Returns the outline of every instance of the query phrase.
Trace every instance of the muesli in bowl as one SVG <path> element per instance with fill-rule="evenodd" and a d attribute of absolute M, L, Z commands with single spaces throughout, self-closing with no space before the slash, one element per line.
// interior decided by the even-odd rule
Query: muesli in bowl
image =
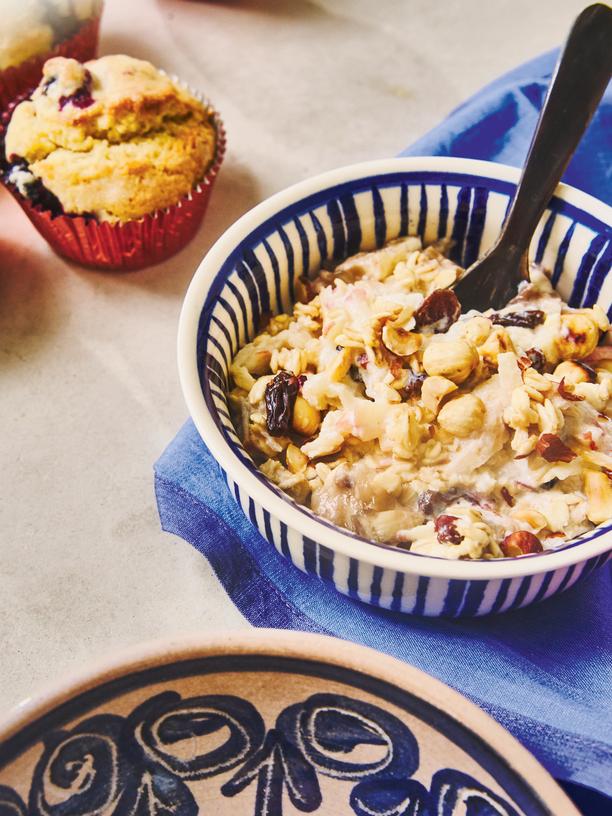
<path fill-rule="evenodd" d="M 422 462 L 382 450 L 378 430 L 381 421 L 389 438 L 409 430 L 419 435 L 419 446 L 431 453 L 432 444 L 420 437 L 431 425 L 445 448 L 455 453 L 455 468 L 446 467 L 451 479 L 471 466 L 457 464 L 459 450 L 472 452 L 487 442 L 484 430 L 466 437 L 441 428 L 442 411 L 461 397 L 477 397 L 486 406 L 482 429 L 494 415 L 504 441 L 492 463 L 501 468 L 504 449 L 511 468 L 582 468 L 594 482 L 592 496 L 601 495 L 601 508 L 610 508 L 606 464 L 588 460 L 591 440 L 570 438 L 569 427 L 540 431 L 540 416 L 551 402 L 564 416 L 573 405 L 586 407 L 592 368 L 603 382 L 610 352 L 604 312 L 611 319 L 610 231 L 612 208 L 565 184 L 558 186 L 533 237 L 529 257 L 535 265 L 551 272 L 550 285 L 571 308 L 562 305 L 539 275 L 508 312 L 545 311 L 544 321 L 531 329 L 501 325 L 481 315 L 464 316 L 449 326 L 447 333 L 401 323 L 394 309 L 380 311 L 385 319 L 377 346 L 370 343 L 375 365 L 360 366 L 357 358 L 331 387 L 342 396 L 354 394 L 360 421 L 371 420 L 369 441 L 329 426 L 335 413 L 348 410 L 338 397 L 326 408 L 325 370 L 336 360 L 346 366 L 344 348 L 355 349 L 345 325 L 343 342 L 324 344 L 325 355 L 294 376 L 293 361 L 279 359 L 296 301 L 302 340 L 286 345 L 286 356 L 319 344 L 318 330 L 307 327 L 322 323 L 313 289 L 338 281 L 323 297 L 338 298 L 367 284 L 335 269 L 357 253 L 384 249 L 387 261 L 402 246 L 392 241 L 418 235 L 425 250 L 413 243 L 412 253 L 425 254 L 419 273 L 402 296 L 414 314 L 435 288 L 452 288 L 451 280 L 494 246 L 519 179 L 519 170 L 492 163 L 446 157 L 412 157 L 380 160 L 341 168 L 303 181 L 267 199 L 237 221 L 216 242 L 201 263 L 187 292 L 179 324 L 178 357 L 181 385 L 194 424 L 222 470 L 232 496 L 263 537 L 294 565 L 356 600 L 412 615 L 456 617 L 499 613 L 545 600 L 583 581 L 612 557 L 612 523 L 577 520 L 576 509 L 566 503 L 568 516 L 585 532 L 569 540 L 570 530 L 555 530 L 555 507 L 544 510 L 541 501 L 572 483 L 553 474 L 535 490 L 536 510 L 546 517 L 546 527 L 513 517 L 512 528 L 497 529 L 488 514 L 483 523 L 494 533 L 494 542 L 486 541 L 482 557 L 445 557 L 454 550 L 435 535 L 435 518 L 481 509 L 467 495 L 492 493 L 494 507 L 509 513 L 527 506 L 519 479 L 506 478 L 512 508 L 493 479 L 459 490 L 433 483 L 419 490 L 424 507 L 413 526 L 393 526 L 404 486 L 385 490 L 385 473 L 406 467 L 415 486 Z M 396 388 L 384 379 L 393 369 L 376 362 L 376 354 L 402 359 L 400 369 L 417 374 L 404 357 L 423 363 L 426 348 L 455 337 L 477 348 L 478 363 L 470 350 L 470 375 L 460 383 L 453 371 L 429 373 L 424 397 L 432 386 L 448 379 L 457 389 L 439 398 L 435 419 L 394 428 L 393 418 L 423 410 L 423 379 L 420 396 L 401 396 L 412 374 Z M 338 500 L 330 484 L 330 514 L 342 513 L 363 525 L 381 524 L 378 539 L 332 523 L 314 503 L 299 472 L 307 455 L 305 476 L 323 497 L 323 485 L 343 454 L 356 482 Z M 272 434 L 268 430 L 264 391 L 281 369 L 287 371 L 292 422 L 308 403 L 314 427 Z M 487 391 L 504 376 L 521 393 L 526 384 L 519 364 L 503 366 L 511 349 L 494 348 L 503 328 L 512 342 L 516 361 L 529 357 L 527 428 L 512 428 L 512 390 L 490 403 Z M 561 342 L 574 334 L 588 345 L 576 354 L 562 351 L 539 371 L 539 356 L 524 353 L 543 344 L 549 328 L 556 326 Z M 365 482 L 353 458 L 364 467 L 379 449 L 383 475 L 368 473 L 367 479 L 383 482 L 371 512 L 362 514 L 355 502 Z M 521 557 L 490 557 L 510 533 L 523 531 L 537 538 L 543 550 Z M 558 437 L 576 456 L 569 462 L 548 462 L 537 453 L 537 442 L 546 432 Z M 257 364 L 244 365 L 244 349 L 276 316 Z M 307 446 L 328 430 L 339 432 L 338 451 L 317 456 Z M 351 376 L 373 378 L 380 373 L 381 408 Z M 490 328 L 487 339 L 458 337 L 469 317 Z M 360 327 L 360 314 L 369 319 L 370 296 L 349 305 L 350 326 Z M 270 452 L 258 450 L 237 427 L 246 421 L 248 434 L 269 440 Z M 416 531 L 422 537 L 389 544 L 396 529 Z M 421 348 L 409 355 L 403 333 L 421 336 Z M 252 407 L 247 396 L 261 376 L 263 396 Z M 480 528 L 464 519 L 454 525 L 460 535 Z M 576 491 L 587 509 L 585 483 L 575 476 Z M 536 449 L 526 456 L 510 443 L 530 445 L 536 436 Z M 534 386 L 540 374 L 551 387 L 546 394 Z M 433 544 L 444 552 L 442 558 L 418 548 Z M 592 454 L 610 453 L 594 436 Z M 286 491 L 301 484 L 301 503 Z M 558 392 L 563 378 L 563 391 L 585 399 L 564 399 Z M 524 551 L 514 539 L 507 552 Z M 492 366 L 480 360 L 483 345 Z M 397 403 L 387 398 L 394 390 L 400 394 Z M 269 459 L 270 476 L 260 469 Z M 271 480 L 275 470 L 284 487 Z M 390 280 L 375 283 L 388 288 Z"/>
<path fill-rule="evenodd" d="M 419 236 L 392 239 L 382 249 L 360 253 L 297 282 L 294 312 L 271 317 L 259 334 L 236 353 L 230 369 L 233 385 L 229 401 L 238 435 L 263 474 L 297 501 L 324 519 L 373 541 L 391 544 L 418 553 L 452 559 L 491 559 L 525 555 L 555 548 L 612 517 L 612 427 L 610 416 L 612 389 L 612 347 L 606 345 L 609 322 L 601 307 L 570 308 L 553 288 L 545 271 L 535 264 L 516 298 L 500 311 L 463 313 L 451 286 L 465 271 L 448 257 L 448 239 L 424 246 Z"/>

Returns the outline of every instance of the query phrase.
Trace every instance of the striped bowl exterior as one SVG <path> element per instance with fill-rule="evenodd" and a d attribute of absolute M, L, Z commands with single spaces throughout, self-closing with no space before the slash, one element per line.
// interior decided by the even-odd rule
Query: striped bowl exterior
<path fill-rule="evenodd" d="M 281 193 L 249 212 L 217 242 L 198 270 L 185 301 L 179 333 L 179 364 L 184 392 L 197 427 L 220 464 L 229 488 L 247 516 L 269 542 L 300 569 L 334 585 L 340 592 L 376 606 L 419 615 L 469 616 L 500 612 L 542 600 L 568 588 L 605 563 L 611 555 L 612 524 L 603 525 L 555 552 L 521 559 L 509 566 L 508 560 L 472 563 L 444 561 L 375 544 L 323 521 L 284 495 L 258 472 L 234 431 L 227 406 L 228 367 L 238 348 L 253 337 L 264 314 L 290 311 L 296 278 L 330 260 L 336 262 L 362 249 L 373 249 L 398 236 L 417 233 L 426 243 L 447 236 L 453 240 L 452 258 L 467 267 L 493 244 L 507 212 L 518 174 L 509 168 L 470 160 L 413 158 L 371 163 L 325 174 Z M 572 306 L 589 306 L 597 302 L 612 317 L 612 241 L 610 208 L 579 192 L 564 187 L 551 202 L 532 240 L 531 256 L 551 271 L 553 284 Z"/>

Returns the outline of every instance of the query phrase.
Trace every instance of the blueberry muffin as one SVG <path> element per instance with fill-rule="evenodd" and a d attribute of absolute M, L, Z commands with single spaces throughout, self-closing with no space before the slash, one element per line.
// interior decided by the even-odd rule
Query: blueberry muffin
<path fill-rule="evenodd" d="M 0 27 L 0 71 L 17 66 L 33 57 L 46 54 L 59 44 L 72 36 L 84 23 L 98 14 L 101 8 L 101 0 L 2 0 L 2 23 Z"/>
<path fill-rule="evenodd" d="M 38 54 L 47 52 L 51 49 L 53 41 L 53 32 L 51 26 L 40 18 L 40 10 L 38 0 L 25 0 L 25 2 L 10 0 L 3 12 L 3 20 L 0 29 L 0 71 L 19 64 Z"/>
<path fill-rule="evenodd" d="M 20 103 L 13 112 L 5 133 L 5 181 L 22 195 L 49 210 L 70 215 L 83 215 L 111 223 L 134 221 L 175 204 L 198 185 L 215 159 L 217 138 L 213 111 L 190 92 L 149 63 L 123 55 L 113 55 L 83 63 L 60 57 L 46 61 L 41 82 L 29 99 Z"/>

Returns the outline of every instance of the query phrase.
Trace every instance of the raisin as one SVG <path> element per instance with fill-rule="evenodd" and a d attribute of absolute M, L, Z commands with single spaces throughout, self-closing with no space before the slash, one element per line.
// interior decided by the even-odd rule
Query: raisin
<path fill-rule="evenodd" d="M 414 314 L 416 329 L 426 326 L 433 327 L 435 333 L 441 333 L 446 331 L 458 320 L 461 313 L 461 306 L 457 297 L 452 290 L 442 289 L 433 292 L 426 298 Z"/>
<path fill-rule="evenodd" d="M 449 515 L 440 515 L 435 520 L 434 525 L 439 543 L 446 543 L 455 545 L 460 544 L 463 539 L 456 526 L 457 517 Z"/>
<path fill-rule="evenodd" d="M 266 416 L 266 422 L 269 433 L 273 435 L 284 435 L 289 430 L 296 398 L 300 388 L 300 382 L 298 377 L 286 371 L 279 371 L 272 381 L 267 386 L 265 392 Z"/>
<path fill-rule="evenodd" d="M 422 373 L 417 374 L 409 370 L 406 384 L 403 388 L 399 389 L 399 393 L 404 401 L 414 397 L 419 397 L 421 394 L 422 385 L 427 376 L 426 374 Z"/>
<path fill-rule="evenodd" d="M 511 494 L 507 488 L 503 486 L 500 491 L 503 498 L 507 504 L 511 507 L 513 507 L 515 503 L 513 498 Z"/>
<path fill-rule="evenodd" d="M 520 531 L 509 534 L 505 537 L 501 543 L 500 547 L 506 557 L 515 557 L 535 553 L 542 552 L 543 548 L 541 543 L 537 536 L 528 531 Z"/>
<path fill-rule="evenodd" d="M 534 309 L 520 312 L 512 312 L 503 314 L 495 313 L 490 318 L 493 324 L 508 327 L 534 328 L 544 322 L 545 318 L 545 313 L 541 310 Z"/>
<path fill-rule="evenodd" d="M 568 463 L 572 461 L 577 455 L 555 434 L 547 433 L 540 436 L 536 445 L 536 450 L 538 454 L 548 462 L 555 462 L 560 461 Z"/>
<path fill-rule="evenodd" d="M 544 373 L 546 365 L 546 357 L 540 349 L 534 347 L 529 349 L 525 353 L 525 355 L 518 359 L 518 363 L 522 371 L 529 367 L 532 367 L 540 373 Z"/>

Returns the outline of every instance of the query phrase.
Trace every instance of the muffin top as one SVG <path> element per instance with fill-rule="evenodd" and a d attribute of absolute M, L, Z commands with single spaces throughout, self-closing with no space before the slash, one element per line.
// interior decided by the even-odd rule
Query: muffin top
<path fill-rule="evenodd" d="M 82 64 L 75 60 L 59 57 L 46 61 L 41 82 L 30 98 L 15 108 L 5 135 L 6 161 L 15 168 L 7 176 L 25 196 L 31 183 L 41 184 L 57 198 L 66 213 L 95 215 L 99 220 L 116 221 L 133 220 L 176 203 L 202 180 L 215 155 L 216 134 L 211 111 L 194 96 L 148 62 L 121 55 L 111 55 Z"/>

